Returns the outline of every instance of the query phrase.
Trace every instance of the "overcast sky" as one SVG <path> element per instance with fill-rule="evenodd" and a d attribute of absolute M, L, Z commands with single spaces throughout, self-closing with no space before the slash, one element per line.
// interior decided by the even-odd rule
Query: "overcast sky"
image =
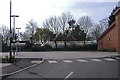
<path fill-rule="evenodd" d="M 22 31 L 25 29 L 26 25 L 27 22 L 32 19 L 37 22 L 40 27 L 42 27 L 42 23 L 43 21 L 51 16 L 58 16 L 63 12 L 65 12 L 70 11 L 73 15 L 76 20 L 80 17 L 83 16 L 90 16 L 93 20 L 93 21 L 97 23 L 100 20 L 109 16 L 112 10 L 117 4 L 117 2 L 120 0 L 12 0 L 12 15 L 19 15 L 19 18 L 16 18 L 16 27 L 20 27 L 22 28 L 21 32 Z M 5 25 L 9 27 L 9 4 L 10 0 L 0 0 L 0 25 Z"/>

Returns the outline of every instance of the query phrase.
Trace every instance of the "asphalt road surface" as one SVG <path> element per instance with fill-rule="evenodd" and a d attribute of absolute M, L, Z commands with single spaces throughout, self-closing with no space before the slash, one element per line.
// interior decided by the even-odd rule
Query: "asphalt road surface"
<path fill-rule="evenodd" d="M 119 73 L 118 72 L 118 67 L 119 67 L 118 65 L 120 58 L 116 57 L 114 58 L 86 58 L 70 59 L 48 59 L 44 61 L 46 62 L 43 62 L 43 63 L 36 66 L 20 72 L 7 77 L 5 78 L 64 78 L 62 79 L 66 80 L 70 78 L 118 78 Z"/>

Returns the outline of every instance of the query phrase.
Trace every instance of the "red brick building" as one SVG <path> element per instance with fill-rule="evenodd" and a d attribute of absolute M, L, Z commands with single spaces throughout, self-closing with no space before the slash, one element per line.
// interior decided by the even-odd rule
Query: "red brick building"
<path fill-rule="evenodd" d="M 107 30 L 103 32 L 98 39 L 98 49 L 101 50 L 108 50 L 120 52 L 120 7 L 118 8 L 116 9 L 118 10 L 114 10 L 116 11 L 112 14 L 115 16 L 115 21 L 107 28 L 109 29 L 105 29 Z"/>

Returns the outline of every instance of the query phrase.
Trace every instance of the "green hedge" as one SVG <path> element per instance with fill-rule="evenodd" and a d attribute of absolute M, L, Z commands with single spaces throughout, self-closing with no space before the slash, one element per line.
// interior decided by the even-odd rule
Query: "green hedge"
<path fill-rule="evenodd" d="M 9 52 L 10 51 L 10 47 L 8 46 L 6 45 L 8 44 L 2 43 L 2 52 Z"/>
<path fill-rule="evenodd" d="M 97 44 L 90 44 L 81 46 L 73 45 L 71 47 L 63 48 L 53 48 L 53 51 L 97 51 Z"/>
<path fill-rule="evenodd" d="M 62 48 L 52 48 L 52 46 L 51 46 L 48 44 L 47 44 L 42 47 L 40 46 L 42 45 L 37 45 L 36 43 L 36 45 L 29 43 L 28 43 L 24 46 L 20 46 L 20 51 L 97 51 L 97 44 L 89 44 L 81 46 L 73 45 L 70 46 L 65 48 L 64 47 Z M 4 43 L 2 49 L 3 47 L 3 51 L 9 51 L 9 47 L 5 44 Z"/>
<path fill-rule="evenodd" d="M 52 47 L 49 45 L 47 44 L 42 47 L 39 45 L 35 45 L 32 47 L 32 51 L 52 51 Z"/>
<path fill-rule="evenodd" d="M 97 51 L 97 44 L 91 44 L 80 46 L 74 45 L 64 48 L 65 47 L 61 48 L 51 48 L 53 47 L 48 44 L 47 44 L 42 47 L 39 45 L 32 45 L 34 46 L 30 45 L 27 45 L 26 48 L 23 48 L 27 51 Z"/>

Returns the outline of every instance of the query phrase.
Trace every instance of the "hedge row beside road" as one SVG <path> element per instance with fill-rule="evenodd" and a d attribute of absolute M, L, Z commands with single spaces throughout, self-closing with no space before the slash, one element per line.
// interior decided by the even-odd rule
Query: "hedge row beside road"
<path fill-rule="evenodd" d="M 47 44 L 43 46 L 31 44 L 27 44 L 24 46 L 20 46 L 20 51 L 97 51 L 97 44 L 87 44 L 82 46 L 72 45 L 65 48 L 64 47 L 60 48 L 51 48 L 53 47 Z M 4 52 L 8 52 L 9 50 L 9 46 L 8 46 L 5 44 L 3 44 L 2 51 Z"/>

